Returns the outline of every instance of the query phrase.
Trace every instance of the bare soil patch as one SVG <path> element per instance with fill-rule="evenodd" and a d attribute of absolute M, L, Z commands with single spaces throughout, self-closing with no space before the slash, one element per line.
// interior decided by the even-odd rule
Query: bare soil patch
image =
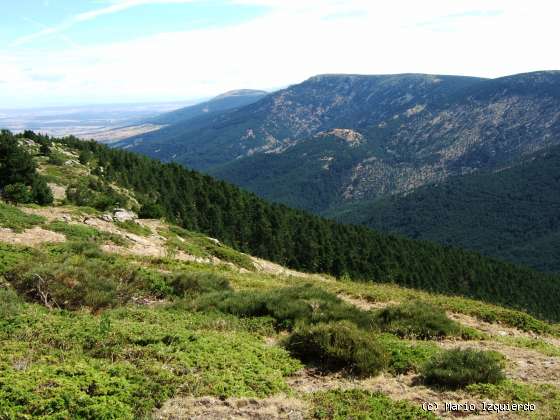
<path fill-rule="evenodd" d="M 321 277 L 317 275 L 301 272 L 294 270 L 292 270 L 278 264 L 262 259 L 256 257 L 250 256 L 254 266 L 258 272 L 263 272 L 268 274 L 288 276 L 298 277 L 305 278 L 314 278 Z"/>
<path fill-rule="evenodd" d="M 241 419 L 264 420 L 274 419 L 299 420 L 304 419 L 307 408 L 304 402 L 295 399 L 279 397 L 273 397 L 265 399 L 245 398 L 235 398 L 221 399 L 209 396 L 200 398 L 180 397 L 169 400 L 155 413 L 154 418 L 160 420 L 177 420 L 181 419 L 200 420 L 237 420 Z"/>
<path fill-rule="evenodd" d="M 41 216 L 45 218 L 49 221 L 58 221 L 56 220 L 68 221 L 72 220 L 76 218 L 76 216 L 69 213 L 67 209 L 56 207 L 29 208 L 26 207 L 19 207 L 23 212 L 28 214 Z"/>
<path fill-rule="evenodd" d="M 460 417 L 469 419 L 473 419 L 482 416 L 486 419 L 503 419 L 516 418 L 502 415 L 498 417 L 488 412 L 481 411 L 469 413 L 462 412 L 444 411 L 445 403 L 454 403 L 459 404 L 472 403 L 481 408 L 484 401 L 488 402 L 489 400 L 474 397 L 463 391 L 444 391 L 434 390 L 423 385 L 419 384 L 419 376 L 415 374 L 393 376 L 389 374 L 382 374 L 376 377 L 362 378 L 347 376 L 339 373 L 331 374 L 324 374 L 314 368 L 305 368 L 287 380 L 288 384 L 295 390 L 304 393 L 310 393 L 338 389 L 362 389 L 374 392 L 380 392 L 395 400 L 405 400 L 420 407 L 424 402 L 437 403 L 439 407 L 435 413 L 439 416 L 446 418 Z"/>
<path fill-rule="evenodd" d="M 39 227 L 34 227 L 34 228 L 25 230 L 25 231 L 18 233 L 6 228 L 0 228 L 0 241 L 16 245 L 33 246 L 37 246 L 44 243 L 57 243 L 64 242 L 66 239 L 64 235 L 43 229 Z"/>
<path fill-rule="evenodd" d="M 52 192 L 53 196 L 55 200 L 60 201 L 64 200 L 66 197 L 66 189 L 65 187 L 55 183 L 48 183 L 48 185 Z"/>
<path fill-rule="evenodd" d="M 338 294 L 338 297 L 347 303 L 355 306 L 360 309 L 368 311 L 369 310 L 383 309 L 388 306 L 395 305 L 399 304 L 399 302 L 393 301 L 375 302 L 371 302 L 367 300 L 354 297 L 349 295 L 343 294 Z"/>

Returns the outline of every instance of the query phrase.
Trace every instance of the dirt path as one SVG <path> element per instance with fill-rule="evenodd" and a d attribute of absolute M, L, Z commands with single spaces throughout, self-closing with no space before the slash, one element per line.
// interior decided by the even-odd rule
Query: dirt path
<path fill-rule="evenodd" d="M 541 336 L 531 331 L 527 332 L 501 324 L 494 324 L 483 321 L 475 317 L 460 313 L 447 312 L 448 316 L 452 319 L 464 325 L 472 327 L 489 335 L 496 337 L 500 336 L 521 337 L 532 339 L 540 339 L 548 343 L 557 347 L 560 347 L 560 338 L 549 336 Z"/>
<path fill-rule="evenodd" d="M 338 297 L 347 303 L 355 306 L 360 309 L 368 311 L 369 310 L 383 309 L 388 306 L 395 305 L 399 304 L 399 302 L 394 301 L 376 302 L 372 302 L 362 299 L 357 298 L 349 295 L 343 294 L 338 294 Z"/>
<path fill-rule="evenodd" d="M 296 271 L 266 260 L 251 256 L 250 257 L 257 271 L 275 275 L 289 276 L 305 278 L 316 278 L 321 276 L 312 274 Z"/>
<path fill-rule="evenodd" d="M 418 384 L 418 375 L 413 374 L 394 376 L 387 374 L 382 374 L 378 376 L 363 379 L 348 377 L 341 374 L 324 374 L 312 368 L 305 368 L 287 380 L 288 384 L 296 391 L 304 393 L 310 393 L 335 389 L 362 389 L 374 392 L 380 392 L 395 400 L 406 400 L 419 407 L 426 402 L 438 404 L 438 410 L 434 412 L 439 416 L 446 418 L 459 417 L 470 419 L 482 417 L 486 419 L 507 419 L 516 417 L 496 416 L 489 412 L 481 411 L 482 403 L 490 400 L 476 398 L 462 391 L 435 391 L 425 386 Z M 479 412 L 474 412 L 470 415 L 464 415 L 467 413 L 449 411 L 445 411 L 445 403 L 453 403 L 458 404 L 473 403 L 479 408 Z"/>
<path fill-rule="evenodd" d="M 274 397 L 265 399 L 245 398 L 235 398 L 221 399 L 209 396 L 200 398 L 184 397 L 177 397 L 166 402 L 162 408 L 156 411 L 154 418 L 158 420 L 181 420 L 185 419 L 196 420 L 237 420 L 241 419 L 262 420 L 300 420 L 304 419 L 307 408 L 304 402 L 292 398 Z"/>
<path fill-rule="evenodd" d="M 21 210 L 25 213 L 33 215 L 41 216 L 47 219 L 47 221 L 55 221 L 59 220 L 64 221 L 70 221 L 78 218 L 78 216 L 72 214 L 68 209 L 57 207 L 51 207 L 31 208 L 21 207 Z"/>
<path fill-rule="evenodd" d="M 46 243 L 57 243 L 64 242 L 66 239 L 64 235 L 43 229 L 39 227 L 34 227 L 34 228 L 25 230 L 25 231 L 18 233 L 6 228 L 0 228 L 0 242 L 3 242 L 16 245 L 33 246 L 37 246 Z"/>

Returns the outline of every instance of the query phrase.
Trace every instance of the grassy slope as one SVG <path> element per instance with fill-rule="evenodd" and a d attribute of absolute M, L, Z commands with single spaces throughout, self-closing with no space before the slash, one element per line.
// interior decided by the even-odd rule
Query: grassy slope
<path fill-rule="evenodd" d="M 170 293 L 170 278 L 176 273 L 224 278 L 238 291 L 271 291 L 304 283 L 345 298 L 367 308 L 415 299 L 492 324 L 501 323 L 497 328 L 519 328 L 518 336 L 504 337 L 484 332 L 474 334 L 486 343 L 505 349 L 531 350 L 536 354 L 560 357 L 560 348 L 555 340 L 560 334 L 558 325 L 538 320 L 524 313 L 472 300 L 427 293 L 386 284 L 359 283 L 315 275 L 290 276 L 273 274 L 249 268 L 249 257 L 216 243 L 201 235 L 158 222 L 156 231 L 164 238 L 164 255 L 159 257 L 101 252 L 99 247 L 120 242 L 120 249 L 133 249 L 135 238 L 151 239 L 154 224 L 112 225 L 112 233 L 84 224 L 85 217 L 95 221 L 99 215 L 89 209 L 61 205 L 44 209 L 0 206 L 0 227 L 12 228 L 12 238 L 35 226 L 63 233 L 69 241 L 59 244 L 40 244 L 33 248 L 0 243 L 0 274 L 17 271 L 29 266 L 36 270 L 51 266 L 68 268 L 86 266 L 92 271 L 103 270 L 106 277 L 124 278 L 127 272 L 142 272 L 141 280 L 131 292 L 124 288 L 106 307 L 93 311 L 88 308 L 49 309 L 34 301 L 25 301 L 0 277 L 0 418 L 145 418 L 170 398 L 235 397 L 294 399 L 301 402 L 307 418 L 346 418 L 350 416 L 376 418 L 434 418 L 419 407 L 418 398 L 428 395 L 425 387 L 406 384 L 407 393 L 392 393 L 389 386 L 399 372 L 415 376 L 426 361 L 441 351 L 440 342 L 409 340 L 387 332 L 378 337 L 390 354 L 390 362 L 382 379 L 354 379 L 328 375 L 315 378 L 311 389 L 306 388 L 307 378 L 301 362 L 289 354 L 282 346 L 283 331 L 278 331 L 270 316 L 239 317 L 218 312 L 198 312 L 190 309 L 189 299 L 182 299 Z M 560 405 L 560 392 L 557 384 L 544 385 L 514 377 L 496 385 L 475 385 L 458 394 L 428 394 L 440 398 L 504 401 L 537 402 L 539 418 L 550 418 Z M 64 278 L 72 278 L 70 299 L 82 298 L 76 285 L 87 275 L 78 269 L 64 272 Z M 387 396 L 373 391 L 371 380 L 382 386 Z M 180 251 L 201 259 L 194 261 L 179 259 Z M 27 214 L 39 210 L 53 220 Z M 303 377 L 303 387 L 293 381 Z M 125 292 L 133 293 L 125 302 Z M 351 383 L 354 390 L 344 391 Z"/>
<path fill-rule="evenodd" d="M 468 296 L 522 309 L 548 319 L 559 319 L 558 301 L 559 289 L 556 277 L 485 257 L 476 253 L 392 235 L 384 235 L 364 227 L 339 225 L 324 219 L 281 206 L 268 203 L 230 185 L 185 169 L 177 165 L 167 165 L 123 151 L 115 151 L 91 142 L 82 142 L 70 138 L 57 141 L 75 149 L 92 152 L 95 157 L 91 170 L 103 174 L 100 179 L 128 187 L 135 191 L 144 202 L 154 200 L 162 208 L 165 215 L 183 226 L 218 238 L 236 249 L 303 271 L 329 273 L 339 276 L 346 273 L 354 278 L 375 281 L 391 281 L 408 287 Z M 106 203 L 111 198 L 99 191 L 94 202 Z M 113 193 L 114 199 L 122 199 L 122 195 Z"/>
<path fill-rule="evenodd" d="M 57 415 L 80 418 L 137 418 L 151 415 L 151 410 L 175 395 L 260 398 L 282 395 L 301 400 L 308 416 L 318 418 L 343 418 L 349 415 L 395 418 L 429 416 L 415 404 L 403 402 L 395 403 L 392 398 L 371 392 L 366 385 L 351 392 L 324 387 L 310 393 L 290 386 L 290 377 L 303 366 L 278 344 L 269 346 L 269 338 L 278 336 L 270 317 L 241 318 L 220 313 L 192 312 L 184 305 L 162 303 L 149 305 L 126 304 L 94 313 L 87 310 L 49 310 L 36 303 L 26 303 L 15 297 L 10 289 L 1 289 L 0 348 L 0 414 L 10 419 L 22 415 L 51 417 Z M 257 272 L 240 272 L 239 267 L 179 261 L 171 257 L 155 258 L 101 254 L 95 257 L 100 261 L 112 261 L 114 265 L 139 266 L 155 274 L 172 272 L 211 273 L 228 278 L 235 290 L 273 290 L 306 282 L 327 291 L 380 305 L 384 302 L 403 302 L 415 298 L 461 313 L 514 326 L 551 337 L 560 335 L 557 325 L 545 323 L 522 313 L 470 300 L 423 293 L 395 286 L 344 282 L 321 276 L 289 277 Z M 541 401 L 541 413 L 550 413 L 559 401 L 559 390 L 553 386 L 547 388 L 514 380 L 499 385 L 474 387 L 465 392 L 475 398 L 481 395 L 504 401 L 515 400 Z M 383 341 L 392 352 L 392 361 L 388 374 L 419 369 L 423 362 L 439 351 L 435 343 L 415 342 L 386 333 Z M 68 260 L 78 259 L 77 251 L 66 244 L 54 245 L 45 244 L 33 250 L 19 246 L 1 245 L 2 273 L 11 270 L 23 261 L 56 260 L 65 253 Z M 540 338 L 527 338 L 507 344 L 535 348 L 540 352 L 560 351 L 556 346 L 539 347 Z M 153 288 L 138 292 L 147 301 L 158 299 Z M 92 235 L 93 240 L 101 245 L 111 238 Z M 0 212 L 13 214 L 21 211 L 5 205 Z M 488 336 L 486 340 L 499 342 L 498 338 Z"/>

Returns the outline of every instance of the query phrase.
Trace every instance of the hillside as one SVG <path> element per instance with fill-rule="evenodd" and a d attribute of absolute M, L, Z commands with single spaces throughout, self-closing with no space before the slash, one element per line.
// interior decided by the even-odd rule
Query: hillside
<path fill-rule="evenodd" d="M 363 224 L 385 232 L 403 234 L 410 238 L 428 240 L 475 250 L 491 256 L 530 266 L 545 271 L 560 271 L 560 147 L 554 147 L 537 153 L 515 166 L 496 172 L 474 174 L 461 177 L 453 177 L 442 183 L 420 188 L 405 196 L 395 196 L 374 202 L 347 206 L 331 211 L 330 215 L 340 221 Z"/>
<path fill-rule="evenodd" d="M 522 312 L 474 300 L 407 289 L 394 285 L 352 281 L 347 276 L 341 281 L 327 275 L 298 272 L 230 248 L 224 242 L 178 226 L 163 218 L 145 218 L 158 212 L 158 202 L 148 202 L 140 187 L 131 188 L 135 172 L 122 169 L 135 162 L 165 171 L 152 174 L 151 180 L 173 172 L 185 175 L 183 189 L 197 181 L 207 193 L 226 185 L 188 171 L 72 139 L 50 141 L 30 133 L 18 139 L 3 131 L 0 143 L 4 148 L 0 160 L 1 180 L 30 187 L 31 196 L 25 196 L 25 188 L 2 188 L 5 197 L 39 201 L 40 184 L 47 181 L 50 194 L 43 194 L 42 205 L 0 203 L 0 418 L 153 419 L 193 418 L 312 419 L 366 418 L 385 419 L 454 417 L 502 419 L 498 404 L 521 404 L 520 412 L 507 413 L 508 418 L 555 418 L 560 404 L 560 327 Z M 446 410 L 444 403 L 476 405 L 476 411 Z M 422 402 L 438 403 L 433 413 L 422 409 Z M 243 194 L 230 186 L 230 196 Z M 216 214 L 201 208 L 202 213 L 214 218 Z"/>
<path fill-rule="evenodd" d="M 134 137 L 117 145 L 166 161 L 172 161 L 205 171 L 255 192 L 268 199 L 320 213 L 343 204 L 381 198 L 387 195 L 409 192 L 423 185 L 480 170 L 492 170 L 506 166 L 512 161 L 558 143 L 560 128 L 560 71 L 522 74 L 491 80 L 477 78 L 412 74 L 379 76 L 333 75 L 316 76 L 302 83 L 274 93 L 246 107 L 182 125 L 172 125 L 157 132 Z"/>
<path fill-rule="evenodd" d="M 298 270 L 328 273 L 340 277 L 348 276 L 367 281 L 391 282 L 411 287 L 484 299 L 527 310 L 536 315 L 549 319 L 557 319 L 560 315 L 558 301 L 560 286 L 555 276 L 543 274 L 522 267 L 483 257 L 478 254 L 425 242 L 412 241 L 401 237 L 381 234 L 364 227 L 346 226 L 279 205 L 272 205 L 231 185 L 183 168 L 175 164 L 168 165 L 123 151 L 110 149 L 95 142 L 82 142 L 72 137 L 55 141 L 75 150 L 93 166 L 90 177 L 70 178 L 71 201 L 79 205 L 85 205 L 103 210 L 109 206 L 122 206 L 128 199 L 110 186 L 114 184 L 135 192 L 139 202 L 136 206 L 143 217 L 159 217 L 163 216 L 187 229 L 204 233 L 220 240 L 233 248 Z"/>

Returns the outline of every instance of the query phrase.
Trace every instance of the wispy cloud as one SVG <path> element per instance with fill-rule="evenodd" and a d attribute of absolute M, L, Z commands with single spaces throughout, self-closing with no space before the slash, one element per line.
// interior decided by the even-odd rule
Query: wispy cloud
<path fill-rule="evenodd" d="M 68 45 L 73 48 L 80 48 L 80 45 L 79 45 L 67 36 L 62 33 L 56 33 L 59 39 L 66 43 Z M 23 17 L 23 20 L 36 26 L 43 29 L 40 30 L 43 31 L 49 29 L 49 26 L 46 25 L 34 19 L 27 17 Z"/>
<path fill-rule="evenodd" d="M 50 35 L 59 34 L 71 28 L 76 25 L 84 22 L 93 20 L 101 16 L 108 15 L 124 11 L 131 8 L 144 5 L 153 4 L 178 3 L 189 3 L 196 0 L 118 0 L 112 2 L 107 6 L 73 15 L 59 24 L 45 28 L 39 31 L 17 38 L 12 44 L 12 46 L 20 46 Z"/>
<path fill-rule="evenodd" d="M 0 105 L 28 106 L 186 99 L 215 95 L 228 90 L 245 87 L 263 89 L 295 83 L 318 73 L 363 73 L 368 74 L 412 72 L 497 76 L 547 68 L 560 68 L 560 60 L 554 50 L 560 31 L 555 19 L 560 12 L 560 3 L 547 0 L 535 0 L 529 5 L 525 0 L 457 0 L 452 2 L 395 0 L 379 2 L 367 0 L 220 0 L 230 4 L 264 6 L 267 10 L 252 19 L 220 25 L 209 25 L 181 31 L 157 33 L 129 39 L 88 43 L 81 48 L 66 48 L 65 44 L 49 50 L 29 48 L 0 51 L 1 78 L 10 82 L 0 86 Z M 146 0 L 133 2 L 99 2 L 96 10 L 72 18 L 75 23 L 142 4 L 167 3 L 186 0 Z M 37 80 L 36 74 L 65 76 L 59 81 Z M 63 29 L 55 33 L 59 36 L 66 36 Z"/>

